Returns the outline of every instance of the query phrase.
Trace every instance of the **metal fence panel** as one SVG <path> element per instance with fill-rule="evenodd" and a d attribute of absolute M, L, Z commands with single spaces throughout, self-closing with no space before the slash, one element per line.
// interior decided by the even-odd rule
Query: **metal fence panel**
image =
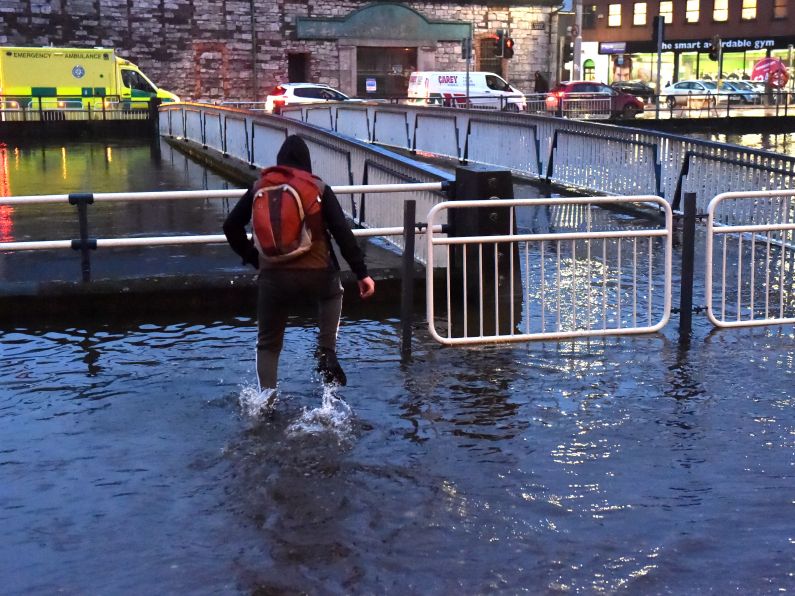
<path fill-rule="evenodd" d="M 349 109 L 339 106 L 336 110 L 336 126 L 335 130 L 339 133 L 347 135 L 360 140 L 367 141 L 371 141 L 371 130 L 368 110 Z"/>
<path fill-rule="evenodd" d="M 222 113 L 212 114 L 205 113 L 205 120 L 204 124 L 205 130 L 205 140 L 204 144 L 208 147 L 223 153 L 224 151 L 224 135 Z"/>
<path fill-rule="evenodd" d="M 248 132 L 249 130 L 246 119 L 242 117 L 232 116 L 227 115 L 224 119 L 225 123 L 225 131 L 224 144 L 227 154 L 248 163 L 252 162 L 251 155 L 251 144 Z"/>
<path fill-rule="evenodd" d="M 252 135 L 252 147 L 253 163 L 258 167 L 264 167 L 275 164 L 279 149 L 286 139 L 288 135 L 288 131 L 286 127 L 275 125 L 269 125 L 254 121 Z"/>
<path fill-rule="evenodd" d="M 445 202 L 433 208 L 428 217 L 429 227 L 436 225 L 438 216 L 451 210 L 486 209 L 490 212 L 504 208 L 509 211 L 511 233 L 498 236 L 442 237 L 435 233 L 428 233 L 427 315 L 430 334 L 440 343 L 458 345 L 635 334 L 654 332 L 664 327 L 670 316 L 671 292 L 672 212 L 665 199 L 653 196 L 629 197 L 476 201 Z M 634 227 L 601 225 L 593 216 L 598 207 L 634 204 L 658 204 L 665 216 L 663 224 Z M 439 247 L 446 248 L 448 264 L 444 286 L 436 289 L 431 271 L 436 264 L 433 251 Z M 557 209 L 574 210 L 580 214 L 566 232 L 549 227 L 550 213 Z M 522 230 L 516 221 L 539 220 L 539 212 L 548 224 L 536 230 Z M 524 210 L 541 211 L 527 216 Z"/>
<path fill-rule="evenodd" d="M 714 197 L 708 206 L 705 290 L 708 319 L 717 327 L 739 327 L 795 323 L 795 191 L 769 191 L 771 192 L 724 193 Z"/>
<path fill-rule="evenodd" d="M 411 147 L 407 114 L 404 112 L 391 110 L 377 109 L 374 112 L 373 141 L 384 145 L 397 147 L 403 149 L 410 149 Z"/>
<path fill-rule="evenodd" d="M 466 144 L 465 159 L 470 162 L 505 167 L 528 176 L 537 177 L 542 176 L 538 145 L 537 128 L 531 124 L 513 124 L 470 118 L 466 138 Z"/>
<path fill-rule="evenodd" d="M 427 152 L 460 160 L 461 150 L 459 139 L 459 132 L 455 115 L 432 113 L 426 114 L 418 114 L 415 119 L 413 146 L 415 150 Z"/>

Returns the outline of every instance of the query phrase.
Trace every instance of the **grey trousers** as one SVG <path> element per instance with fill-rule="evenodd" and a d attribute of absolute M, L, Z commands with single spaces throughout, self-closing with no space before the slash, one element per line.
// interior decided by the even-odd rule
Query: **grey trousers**
<path fill-rule="evenodd" d="M 335 350 L 343 297 L 343 292 L 338 271 L 332 270 L 305 269 L 265 269 L 260 272 L 258 282 L 257 316 L 258 320 L 257 353 L 257 372 L 260 390 L 276 387 L 279 355 L 282 350 L 285 330 L 289 315 L 295 311 L 295 307 L 308 304 L 315 304 L 318 309 L 318 347 Z"/>

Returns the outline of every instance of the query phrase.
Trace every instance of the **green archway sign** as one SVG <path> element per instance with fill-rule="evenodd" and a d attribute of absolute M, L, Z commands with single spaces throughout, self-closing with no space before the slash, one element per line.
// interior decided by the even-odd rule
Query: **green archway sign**
<path fill-rule="evenodd" d="M 433 42 L 445 40 L 451 41 L 460 40 L 471 36 L 471 24 L 467 23 L 428 20 L 422 14 L 400 3 L 387 2 L 371 4 L 355 11 L 342 18 L 321 18 L 299 17 L 297 21 L 297 30 L 296 34 L 298 39 L 374 39 L 400 40 L 408 42 Z"/>

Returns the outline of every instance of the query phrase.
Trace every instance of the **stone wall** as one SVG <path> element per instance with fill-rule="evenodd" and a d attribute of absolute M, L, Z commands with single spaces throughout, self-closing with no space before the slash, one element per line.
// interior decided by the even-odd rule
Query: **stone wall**
<path fill-rule="evenodd" d="M 341 68 L 341 44 L 326 40 L 298 40 L 295 35 L 296 19 L 300 17 L 347 17 L 351 12 L 374 3 L 366 0 L 1 0 L 0 5 L 0 44 L 32 46 L 115 47 L 120 55 L 136 63 L 154 82 L 186 99 L 203 100 L 241 100 L 262 99 L 275 84 L 287 80 L 288 54 L 292 52 L 310 54 L 310 80 L 339 87 L 345 77 Z M 516 43 L 516 56 L 505 64 L 506 75 L 525 92 L 531 92 L 534 71 L 555 71 L 550 46 L 556 47 L 556 37 L 549 32 L 557 30 L 556 16 L 548 6 L 536 6 L 531 2 L 517 2 L 496 8 L 493 3 L 416 2 L 406 1 L 406 5 L 430 19 L 473 23 L 475 40 L 509 26 Z M 433 53 L 436 70 L 464 70 L 459 42 L 444 41 L 430 44 L 424 50 Z M 479 68 L 477 55 L 473 68 Z"/>

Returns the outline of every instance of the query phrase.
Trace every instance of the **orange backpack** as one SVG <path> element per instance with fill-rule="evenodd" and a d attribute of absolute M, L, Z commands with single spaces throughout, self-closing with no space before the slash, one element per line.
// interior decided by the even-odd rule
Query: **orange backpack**
<path fill-rule="evenodd" d="M 253 240 L 261 258 L 268 262 L 277 263 L 292 260 L 308 252 L 312 243 L 312 234 L 306 218 L 317 214 L 321 211 L 320 197 L 324 186 L 322 181 L 305 171 L 285 166 L 276 166 L 264 170 L 255 188 L 252 211 Z"/>

